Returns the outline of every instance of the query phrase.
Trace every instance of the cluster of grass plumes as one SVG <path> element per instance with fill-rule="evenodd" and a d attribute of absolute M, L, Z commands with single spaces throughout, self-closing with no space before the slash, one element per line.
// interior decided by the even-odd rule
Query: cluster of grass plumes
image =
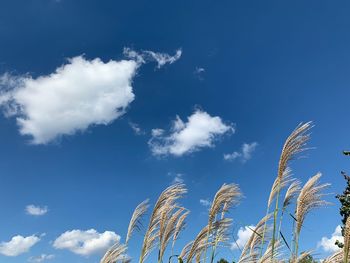
<path fill-rule="evenodd" d="M 297 127 L 287 139 L 282 149 L 276 178 L 273 183 L 267 203 L 267 211 L 265 216 L 256 224 L 248 241 L 241 250 L 241 255 L 236 261 L 240 263 L 285 262 L 295 263 L 300 262 L 311 255 L 311 251 L 299 253 L 299 238 L 307 214 L 314 209 L 327 205 L 323 199 L 324 195 L 324 189 L 329 185 L 318 183 L 322 174 L 318 173 L 312 177 L 302 186 L 301 182 L 293 178 L 290 166 L 291 161 L 295 159 L 299 154 L 306 150 L 306 143 L 310 137 L 308 133 L 312 124 L 308 122 Z M 174 184 L 163 191 L 156 202 L 150 215 L 148 225 L 143 234 L 143 242 L 140 246 L 141 250 L 138 263 L 143 263 L 153 250 L 157 250 L 157 263 L 163 262 L 165 258 L 170 260 L 176 257 L 180 263 L 201 262 L 207 262 L 214 263 L 218 247 L 227 247 L 231 244 L 229 234 L 233 224 L 233 220 L 227 217 L 227 212 L 234 206 L 238 204 L 242 196 L 239 186 L 235 184 L 223 184 L 214 196 L 209 210 L 207 223 L 194 238 L 179 251 L 174 251 L 175 244 L 184 228 L 189 211 L 180 205 L 179 201 L 187 191 L 184 184 Z M 149 207 L 149 201 L 147 200 L 139 204 L 132 215 L 126 237 L 125 244 L 117 243 L 108 250 L 102 259 L 100 263 L 129 262 L 132 260 L 127 256 L 127 245 L 134 231 L 140 231 L 143 218 Z M 350 247 L 350 219 L 345 228 L 344 248 L 324 262 L 348 262 Z M 282 231 L 283 220 L 292 220 L 293 228 L 291 232 L 293 237 L 288 241 Z M 290 217 L 282 217 L 287 211 Z M 284 190 L 284 200 L 280 199 Z M 293 204 L 295 209 L 289 209 Z M 166 258 L 166 252 L 170 252 Z"/>

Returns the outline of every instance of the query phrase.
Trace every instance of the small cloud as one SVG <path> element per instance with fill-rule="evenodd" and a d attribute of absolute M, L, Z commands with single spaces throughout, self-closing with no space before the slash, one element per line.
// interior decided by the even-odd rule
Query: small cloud
<path fill-rule="evenodd" d="M 239 250 L 243 249 L 244 246 L 251 236 L 253 232 L 252 229 L 255 229 L 255 226 L 251 225 L 249 226 L 241 227 L 238 231 L 236 240 L 234 241 L 236 242 L 231 243 L 231 248 L 232 250 L 236 250 L 239 249 Z"/>
<path fill-rule="evenodd" d="M 28 252 L 32 246 L 33 246 L 40 241 L 40 238 L 34 235 L 26 237 L 20 236 L 22 235 L 18 235 L 13 237 L 10 241 L 6 242 L 1 242 L 0 245 L 0 254 L 7 256 L 17 256 L 24 253 Z"/>
<path fill-rule="evenodd" d="M 200 67 L 196 67 L 193 73 L 199 80 L 204 80 L 203 75 L 205 71 L 205 69 Z"/>
<path fill-rule="evenodd" d="M 102 253 L 115 243 L 120 241 L 120 236 L 115 233 L 111 231 L 106 231 L 102 233 L 97 232 L 94 228 L 86 231 L 81 230 L 77 230 L 67 231 L 59 236 L 53 243 L 54 248 L 59 249 L 66 249 L 78 255 L 87 256 L 98 253 Z"/>
<path fill-rule="evenodd" d="M 179 173 L 175 174 L 175 176 L 172 181 L 172 184 L 179 183 L 183 183 L 184 181 L 183 174 Z"/>
<path fill-rule="evenodd" d="M 182 54 L 182 50 L 180 49 L 178 49 L 175 54 L 174 56 L 164 53 L 158 53 L 151 51 L 145 51 L 146 55 L 147 54 L 156 61 L 158 65 L 156 66 L 159 68 L 163 67 L 166 64 L 172 64 L 178 60 L 181 56 Z"/>
<path fill-rule="evenodd" d="M 168 135 L 164 135 L 164 130 L 158 129 L 152 129 L 152 137 L 148 143 L 153 154 L 157 156 L 168 155 L 181 156 L 188 153 L 194 152 L 206 147 L 215 147 L 214 142 L 222 135 L 226 133 L 235 131 L 232 125 L 224 123 L 220 117 L 216 116 L 212 117 L 206 112 L 197 109 L 192 115 L 187 118 L 187 122 L 184 122 L 178 115 L 172 124 L 172 127 Z"/>
<path fill-rule="evenodd" d="M 333 233 L 330 238 L 326 237 L 322 237 L 322 239 L 318 242 L 317 247 L 323 248 L 322 249 L 326 252 L 333 253 L 340 249 L 339 248 L 335 243 L 337 240 L 341 242 L 345 241 L 341 233 L 341 227 L 342 226 L 338 225 Z"/>
<path fill-rule="evenodd" d="M 137 52 L 129 48 L 124 48 L 124 55 L 129 58 L 134 59 L 140 63 L 145 63 L 148 61 L 153 61 L 157 62 L 157 67 L 158 69 L 162 67 L 167 64 L 172 64 L 175 62 L 180 58 L 182 54 L 182 50 L 178 49 L 175 54 L 175 55 L 172 56 L 166 53 L 163 53 L 151 51 L 145 51 Z"/>
<path fill-rule="evenodd" d="M 45 262 L 45 261 L 53 259 L 55 256 L 52 254 L 41 254 L 40 256 L 32 257 L 31 256 L 28 260 L 28 262 L 33 263 L 38 263 Z"/>
<path fill-rule="evenodd" d="M 236 152 L 234 152 L 230 154 L 224 154 L 224 159 L 230 161 L 232 161 L 242 156 L 242 154 L 238 152 L 234 151 Z"/>
<path fill-rule="evenodd" d="M 166 132 L 162 129 L 161 129 L 155 128 L 157 129 L 152 129 L 151 133 L 152 135 L 152 137 L 158 137 L 162 135 L 164 134 L 162 133 Z"/>
<path fill-rule="evenodd" d="M 132 129 L 136 135 L 144 135 L 145 133 L 140 127 L 138 124 L 133 122 L 129 121 L 129 124 Z"/>
<path fill-rule="evenodd" d="M 212 203 L 210 203 L 212 202 L 208 200 L 210 199 L 200 199 L 199 201 L 202 206 L 206 207 L 210 207 Z"/>
<path fill-rule="evenodd" d="M 45 215 L 48 211 L 48 210 L 47 206 L 42 207 L 33 205 L 33 204 L 26 206 L 25 210 L 28 215 L 39 216 Z"/>
<path fill-rule="evenodd" d="M 258 145 L 257 141 L 252 143 L 248 144 L 249 143 L 244 143 L 240 152 L 235 151 L 235 152 L 228 154 L 224 154 L 224 160 L 231 161 L 238 159 L 240 159 L 243 163 L 246 162 L 252 158 L 252 154 L 255 150 Z"/>

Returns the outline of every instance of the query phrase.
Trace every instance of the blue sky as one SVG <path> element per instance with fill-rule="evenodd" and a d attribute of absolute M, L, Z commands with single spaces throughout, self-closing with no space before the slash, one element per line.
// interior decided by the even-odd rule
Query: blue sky
<path fill-rule="evenodd" d="M 317 257 L 324 257 L 328 252 L 317 244 L 324 237 L 330 239 L 340 221 L 335 193 L 340 193 L 345 185 L 339 171 L 348 169 L 350 160 L 341 154 L 342 150 L 350 148 L 348 114 L 350 91 L 350 3 L 346 1 L 206 1 L 133 1 L 3 0 L 0 4 L 0 72 L 1 76 L 0 159 L 1 180 L 0 187 L 1 229 L 0 262 L 26 262 L 45 253 L 47 262 L 97 262 L 102 253 L 99 249 L 85 250 L 77 246 L 63 248 L 57 240 L 65 232 L 79 236 L 104 238 L 109 242 L 121 237 L 124 241 L 129 218 L 134 207 L 147 197 L 154 202 L 158 194 L 176 178 L 183 180 L 189 191 L 182 204 L 191 210 L 187 228 L 179 241 L 179 247 L 192 239 L 206 222 L 207 207 L 203 206 L 203 200 L 209 200 L 223 183 L 239 183 L 245 198 L 231 213 L 234 220 L 234 235 L 242 226 L 253 225 L 264 215 L 269 191 L 276 174 L 279 155 L 284 140 L 299 122 L 312 120 L 315 125 L 309 145 L 316 148 L 307 153 L 307 157 L 292 163 L 293 174 L 304 182 L 319 171 L 323 173 L 322 182 L 332 183 L 328 199 L 336 205 L 315 211 L 307 218 L 302 235 L 302 250 L 316 248 Z M 141 243 L 141 236 L 136 234 L 127 253 L 137 258 Z M 11 250 L 11 241 L 16 235 L 25 246 L 24 251 Z M 226 249 L 218 255 L 233 259 L 239 251 Z M 185 129 L 185 135 L 176 136 Z M 36 206 L 26 211 L 28 205 Z"/>

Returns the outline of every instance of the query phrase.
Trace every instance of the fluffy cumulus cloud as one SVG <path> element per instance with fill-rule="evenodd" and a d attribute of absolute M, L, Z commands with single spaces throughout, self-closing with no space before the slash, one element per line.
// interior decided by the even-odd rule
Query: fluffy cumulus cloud
<path fill-rule="evenodd" d="M 40 256 L 32 257 L 31 256 L 28 260 L 28 262 L 33 263 L 39 263 L 44 262 L 49 260 L 54 259 L 55 256 L 52 254 L 41 254 Z"/>
<path fill-rule="evenodd" d="M 51 74 L 34 77 L 30 75 L 14 76 L 7 74 L 0 75 L 0 103 L 6 116 L 15 117 L 19 128 L 20 134 L 30 136 L 32 144 L 46 144 L 64 135 L 72 135 L 78 132 L 82 132 L 94 125 L 108 125 L 123 115 L 128 107 L 135 97 L 132 86 L 132 81 L 139 67 L 151 59 L 157 62 L 158 67 L 173 63 L 181 57 L 181 50 L 177 51 L 175 56 L 145 50 L 140 56 L 137 52 L 129 50 L 127 59 L 118 61 L 112 60 L 105 62 L 98 58 L 90 60 L 80 56 L 69 59 L 67 64 L 60 66 Z"/>
<path fill-rule="evenodd" d="M 325 252 L 329 252 L 332 253 L 338 250 L 340 248 L 334 244 L 338 240 L 341 242 L 343 242 L 343 237 L 341 233 L 341 227 L 342 226 L 338 225 L 335 230 L 331 236 L 332 237 L 322 237 L 322 238 L 318 243 L 318 247 L 322 248 Z"/>
<path fill-rule="evenodd" d="M 93 229 L 91 229 L 86 231 L 78 230 L 67 231 L 59 236 L 53 243 L 54 248 L 59 249 L 66 249 L 76 254 L 84 256 L 88 256 L 94 254 L 103 252 L 107 250 L 112 245 L 120 240 L 120 236 L 115 233 L 111 231 L 107 231 L 100 233 Z"/>
<path fill-rule="evenodd" d="M 41 240 L 40 239 L 40 238 L 34 235 L 26 237 L 20 236 L 22 235 L 18 235 L 13 237 L 10 241 L 6 242 L 1 242 L 0 245 L 0 254 L 7 256 L 17 256 L 24 253 L 28 252 L 30 249 L 32 247 Z"/>
<path fill-rule="evenodd" d="M 48 210 L 47 206 L 39 207 L 41 206 L 36 206 L 32 204 L 27 206 L 26 206 L 25 210 L 28 215 L 39 216 L 45 215 L 48 211 Z"/>
<path fill-rule="evenodd" d="M 45 144 L 62 135 L 70 135 L 87 129 L 90 125 L 108 124 L 122 115 L 129 104 L 133 101 L 135 96 L 132 90 L 131 83 L 139 64 L 132 60 L 102 62 L 100 59 L 88 60 L 81 56 L 69 59 L 69 63 L 58 68 L 54 73 L 36 78 L 30 76 L 20 77 L 15 80 L 10 76 L 5 84 L 14 87 L 1 95 L 0 100 L 10 116 L 15 116 L 22 135 L 32 136 L 34 144 Z"/>
<path fill-rule="evenodd" d="M 152 137 L 149 141 L 149 145 L 153 154 L 156 155 L 168 155 L 181 156 L 187 153 L 193 152 L 205 147 L 213 147 L 215 139 L 224 134 L 230 132 L 234 132 L 233 126 L 229 124 L 225 124 L 220 117 L 216 116 L 212 117 L 206 112 L 199 110 L 197 110 L 184 122 L 179 116 L 173 121 L 171 130 L 167 135 L 163 129 L 152 129 Z"/>
<path fill-rule="evenodd" d="M 252 229 L 253 229 L 256 227 L 251 225 L 252 226 L 248 226 L 242 227 L 238 230 L 236 241 L 231 244 L 231 249 L 234 250 L 238 249 L 242 249 L 246 243 L 249 239 L 253 232 Z"/>
<path fill-rule="evenodd" d="M 228 161 L 232 161 L 238 159 L 239 159 L 243 162 L 245 162 L 252 158 L 252 154 L 255 150 L 258 145 L 257 141 L 252 143 L 244 143 L 240 152 L 236 151 L 232 153 L 226 154 L 224 154 L 224 159 Z"/>

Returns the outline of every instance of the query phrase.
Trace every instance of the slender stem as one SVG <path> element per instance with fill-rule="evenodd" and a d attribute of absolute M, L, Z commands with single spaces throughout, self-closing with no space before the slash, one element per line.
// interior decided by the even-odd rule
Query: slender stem
<path fill-rule="evenodd" d="M 292 236 L 293 234 L 292 238 L 291 247 L 292 245 L 291 250 L 291 259 L 294 259 L 295 241 L 295 230 L 296 232 L 295 226 L 295 222 L 293 219 L 293 223 L 292 230 L 293 228 L 292 232 L 293 232 Z"/>
<path fill-rule="evenodd" d="M 282 232 L 281 231 L 282 223 L 285 210 L 286 209 L 282 209 L 281 215 L 280 218 L 279 226 L 278 233 Z M 280 241 L 281 236 L 279 239 Z"/>
<path fill-rule="evenodd" d="M 344 248 L 344 263 L 348 263 L 349 252 L 349 248 Z"/>
<path fill-rule="evenodd" d="M 204 256 L 203 263 L 207 262 L 206 261 L 206 258 L 208 243 L 210 235 L 211 228 L 211 224 L 209 222 L 208 227 L 208 231 L 206 239 L 205 249 L 204 252 Z"/>
<path fill-rule="evenodd" d="M 295 258 L 299 257 L 298 256 L 299 242 L 299 235 L 300 234 L 296 233 L 295 242 Z"/>
<path fill-rule="evenodd" d="M 264 226 L 263 230 L 261 243 L 260 254 L 260 259 L 262 256 L 264 246 L 265 238 L 265 234 L 267 227 L 267 220 L 265 220 Z M 270 207 L 268 205 L 266 212 L 266 217 L 268 216 L 269 210 Z"/>
<path fill-rule="evenodd" d="M 271 257 L 271 261 L 273 261 L 274 255 L 275 244 L 276 236 L 276 228 L 277 218 L 279 207 L 279 200 L 280 192 L 281 188 L 280 179 L 278 179 L 278 191 L 276 197 L 276 203 L 274 213 L 273 233 L 272 238 L 272 242 Z"/>
<path fill-rule="evenodd" d="M 213 263 L 215 256 L 215 255 L 217 244 L 215 244 L 212 250 L 211 259 L 211 263 Z"/>

